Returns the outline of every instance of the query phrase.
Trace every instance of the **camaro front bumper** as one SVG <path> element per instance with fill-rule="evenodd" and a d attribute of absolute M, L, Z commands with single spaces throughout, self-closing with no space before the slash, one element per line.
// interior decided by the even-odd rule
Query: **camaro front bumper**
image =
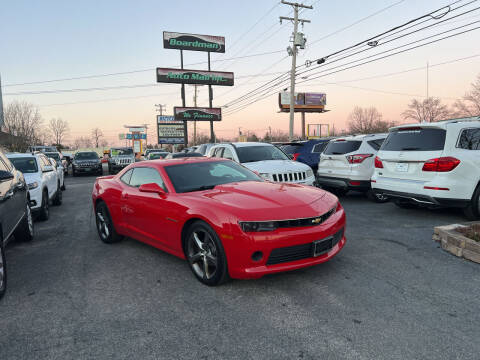
<path fill-rule="evenodd" d="M 233 278 L 259 278 L 265 275 L 304 268 L 326 262 L 335 256 L 345 246 L 346 240 L 344 233 L 346 224 L 344 211 L 342 207 L 321 225 L 284 229 L 280 229 L 270 232 L 244 233 L 238 228 L 230 242 L 244 242 L 246 246 L 235 246 L 235 252 L 229 252 L 226 246 L 229 275 Z M 227 241 L 224 237 L 222 241 Z"/>

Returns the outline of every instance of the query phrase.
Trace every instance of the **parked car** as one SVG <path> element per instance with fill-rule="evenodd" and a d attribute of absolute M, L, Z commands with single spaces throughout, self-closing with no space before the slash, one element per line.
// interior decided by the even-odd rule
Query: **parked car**
<path fill-rule="evenodd" d="M 97 153 L 93 151 L 83 151 L 75 153 L 72 163 L 72 175 L 75 176 L 82 173 L 101 175 L 103 174 L 102 164 L 100 159 Z"/>
<path fill-rule="evenodd" d="M 219 144 L 212 147 L 209 151 L 209 157 L 225 158 L 236 161 L 249 169 L 258 173 L 265 179 L 275 182 L 286 182 L 310 185 L 314 184 L 315 178 L 312 169 L 307 165 L 292 160 L 281 150 L 277 147 L 269 143 L 251 142 L 240 142 L 236 143 Z"/>
<path fill-rule="evenodd" d="M 232 161 L 221 159 L 203 158 L 176 159 L 132 164 L 117 175 L 97 178 L 93 188 L 92 197 L 98 234 L 101 240 L 106 243 L 118 242 L 125 236 L 137 239 L 188 261 L 189 266 L 197 279 L 207 285 L 217 285 L 231 278 L 258 278 L 264 275 L 307 267 L 328 261 L 344 247 L 345 213 L 337 198 L 333 195 L 314 187 L 264 181 L 260 176 Z"/>
<path fill-rule="evenodd" d="M 48 158 L 52 158 L 55 160 L 59 167 L 61 167 L 65 175 L 69 174 L 68 173 L 68 162 L 66 158 L 59 152 L 44 152 L 45 154 Z"/>
<path fill-rule="evenodd" d="M 150 152 L 146 158 L 147 160 L 164 159 L 167 155 L 171 154 L 168 152 Z"/>
<path fill-rule="evenodd" d="M 39 151 L 42 152 L 58 152 L 58 149 L 54 146 L 47 146 L 41 145 L 37 145 L 35 146 L 29 146 L 28 148 L 28 152 L 32 152 L 31 153 Z"/>
<path fill-rule="evenodd" d="M 16 169 L 22 172 L 28 187 L 30 206 L 33 213 L 38 216 L 40 220 L 48 220 L 49 216 L 49 207 L 51 202 L 54 205 L 62 205 L 62 194 L 60 182 L 58 175 L 48 158 L 42 152 L 37 152 L 33 154 L 27 153 L 24 154 L 18 153 L 7 154 L 9 160 L 12 162 Z"/>
<path fill-rule="evenodd" d="M 276 144 L 276 146 L 280 147 L 292 160 L 299 161 L 311 167 L 315 174 L 316 170 L 317 172 L 320 155 L 323 151 L 327 145 L 331 138 L 326 138 L 322 139 L 314 139 L 306 141 L 291 142 L 279 144 Z"/>
<path fill-rule="evenodd" d="M 374 158 L 388 134 L 372 134 L 370 135 L 359 135 L 340 138 L 330 141 L 323 152 L 320 156 L 317 173 L 317 184 L 322 187 L 339 195 L 344 195 L 350 190 L 360 191 L 366 193 L 373 200 L 377 202 L 383 202 L 388 201 L 387 197 L 381 194 L 375 194 L 371 189 L 371 184 L 370 180 L 374 170 Z"/>
<path fill-rule="evenodd" d="M 54 168 L 54 169 L 57 173 L 57 175 L 61 185 L 60 188 L 63 192 L 66 189 L 64 181 L 65 174 L 64 173 L 64 169 L 61 163 L 59 163 L 53 158 L 49 158 L 50 162 Z"/>
<path fill-rule="evenodd" d="M 0 150 L 0 298 L 4 297 L 7 287 L 7 267 L 5 249 L 8 242 L 14 237 L 18 240 L 29 241 L 33 240 L 33 224 L 29 201 L 28 189 L 23 174 L 15 168 L 5 155 Z"/>
<path fill-rule="evenodd" d="M 135 162 L 135 155 L 131 147 L 116 147 L 110 149 L 110 157 L 108 161 L 108 166 L 109 174 L 115 173 L 121 170 L 130 164 Z"/>
<path fill-rule="evenodd" d="M 198 157 L 203 157 L 203 155 L 202 154 L 193 152 L 194 153 L 179 152 L 177 153 L 169 153 L 163 158 L 166 159 L 174 159 L 181 158 Z"/>
<path fill-rule="evenodd" d="M 409 207 L 413 205 L 457 207 L 462 208 L 467 218 L 472 220 L 480 218 L 480 117 L 471 117 L 432 123 L 423 123 L 397 126 L 391 129 L 375 160 L 375 171 L 372 177 L 372 186 L 375 192 L 392 198 L 399 207 Z"/>
<path fill-rule="evenodd" d="M 205 143 L 207 144 L 202 144 L 198 146 L 198 148 L 194 151 L 206 156 L 209 152 L 210 148 L 215 145 L 217 144 L 215 143 Z"/>
<path fill-rule="evenodd" d="M 155 153 L 168 154 L 169 152 L 164 149 L 146 149 L 144 154 L 144 158 L 147 159 L 149 159 L 149 155 L 153 153 Z M 164 156 L 166 156 L 165 154 Z"/>

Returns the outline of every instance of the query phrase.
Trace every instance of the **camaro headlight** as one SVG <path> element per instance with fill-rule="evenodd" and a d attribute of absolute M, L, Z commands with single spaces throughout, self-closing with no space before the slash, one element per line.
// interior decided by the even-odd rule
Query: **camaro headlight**
<path fill-rule="evenodd" d="M 308 171 L 307 169 L 306 175 L 307 173 L 307 177 L 309 177 L 313 176 L 313 172 L 310 168 Z"/>
<path fill-rule="evenodd" d="M 268 173 L 259 173 L 260 176 L 265 179 L 269 179 L 270 178 L 270 174 Z"/>
<path fill-rule="evenodd" d="M 239 222 L 240 227 L 241 227 L 244 232 L 257 232 L 272 231 L 276 229 L 278 224 L 274 221 L 268 221 L 266 222 Z"/>
<path fill-rule="evenodd" d="M 32 182 L 34 183 L 29 183 L 28 185 L 28 189 L 30 190 L 34 189 L 38 187 L 38 182 Z"/>

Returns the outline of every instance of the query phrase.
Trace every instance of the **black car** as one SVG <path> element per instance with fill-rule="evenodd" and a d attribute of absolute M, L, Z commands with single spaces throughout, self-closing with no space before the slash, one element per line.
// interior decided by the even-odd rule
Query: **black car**
<path fill-rule="evenodd" d="M 5 250 L 7 244 L 13 236 L 18 240 L 29 241 L 33 239 L 33 222 L 29 204 L 28 189 L 23 174 L 16 169 L 0 150 L 0 299 L 5 294 L 7 285 L 7 272 Z"/>
<path fill-rule="evenodd" d="M 177 153 L 170 153 L 164 158 L 167 159 L 183 158 L 192 157 L 203 157 L 203 155 L 199 153 L 190 153 L 181 152 Z"/>
<path fill-rule="evenodd" d="M 72 173 L 74 177 L 81 173 L 92 173 L 98 175 L 102 175 L 103 171 L 102 170 L 102 165 L 101 160 L 96 152 L 92 151 L 83 151 L 75 153 L 72 163 Z"/>

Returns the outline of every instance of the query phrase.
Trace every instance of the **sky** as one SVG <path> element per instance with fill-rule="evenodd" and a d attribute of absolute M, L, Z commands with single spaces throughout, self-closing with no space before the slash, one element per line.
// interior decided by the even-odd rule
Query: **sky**
<path fill-rule="evenodd" d="M 235 72 L 235 87 L 214 86 L 213 106 L 220 107 L 252 91 L 290 69 L 291 60 L 286 51 L 293 27 L 290 22 L 279 23 L 278 16 L 292 16 L 292 8 L 275 0 L 245 0 L 241 1 L 193 0 L 167 1 L 163 0 L 69 1 L 0 0 L 0 65 L 5 105 L 14 100 L 28 101 L 38 106 L 45 121 L 59 117 L 69 122 L 70 130 L 68 141 L 80 136 L 89 136 L 93 128 L 100 127 L 111 145 L 118 143 L 118 134 L 125 132 L 124 125 L 149 124 L 149 142 L 155 142 L 156 104 L 165 104 L 168 115 L 181 104 L 180 84 L 156 84 L 155 67 L 180 67 L 179 50 L 163 49 L 162 32 L 169 31 L 224 36 L 226 40 L 226 54 L 212 54 L 212 69 Z M 307 124 L 325 123 L 338 129 L 345 128 L 350 114 L 355 106 L 376 107 L 386 120 L 402 122 L 401 114 L 413 98 L 424 99 L 427 93 L 427 63 L 431 64 L 428 73 L 428 94 L 442 99 L 448 105 L 465 93 L 480 72 L 480 29 L 358 67 L 341 71 L 313 80 L 303 78 L 297 79 L 296 91 L 327 93 L 327 113 L 306 115 Z M 447 31 L 453 28 L 459 29 L 423 41 L 429 41 L 479 26 L 480 10 L 473 10 L 480 5 L 479 0 L 370 0 L 366 1 L 346 0 L 305 0 L 304 4 L 313 5 L 313 10 L 302 10 L 300 17 L 312 21 L 299 28 L 307 38 L 307 48 L 298 52 L 297 65 L 331 54 L 442 7 L 455 2 L 451 9 L 462 6 L 438 20 L 430 19 L 423 24 L 388 38 L 392 42 L 368 50 L 362 54 L 330 64 L 328 59 L 322 70 L 336 67 L 351 61 Z M 214 124 L 217 137 L 234 138 L 239 130 L 263 136 L 268 129 L 288 131 L 289 114 L 279 113 L 275 87 L 271 95 L 235 113 L 235 107 L 223 108 L 223 121 Z M 184 55 L 185 68 L 207 69 L 207 53 L 186 51 Z M 397 36 L 470 10 L 470 13 L 393 41 Z M 208 87 L 198 87 L 198 106 L 208 106 Z M 186 85 L 187 106 L 193 106 L 193 86 Z M 209 123 L 200 123 L 197 132 L 208 134 Z M 295 121 L 295 133 L 300 133 L 300 114 Z M 85 79 L 45 82 L 51 80 L 95 76 Z M 277 86 L 279 91 L 290 86 L 288 81 Z M 37 84 L 14 85 L 41 81 Z"/>

